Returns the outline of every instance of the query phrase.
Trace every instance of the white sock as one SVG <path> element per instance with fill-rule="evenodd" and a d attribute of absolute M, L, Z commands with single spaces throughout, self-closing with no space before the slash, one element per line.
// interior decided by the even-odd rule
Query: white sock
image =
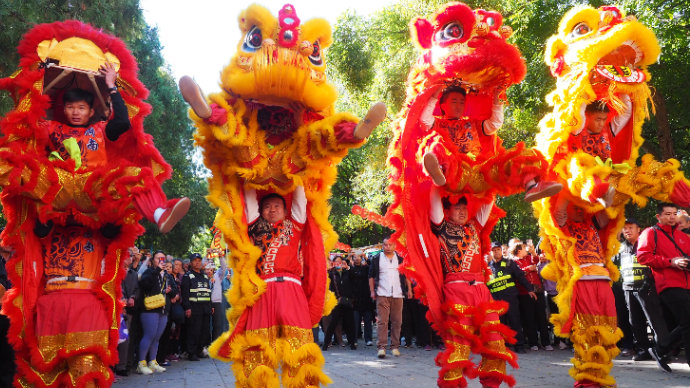
<path fill-rule="evenodd" d="M 154 220 L 157 224 L 159 220 L 161 216 L 162 216 L 166 209 L 162 208 L 157 208 L 154 213 Z"/>

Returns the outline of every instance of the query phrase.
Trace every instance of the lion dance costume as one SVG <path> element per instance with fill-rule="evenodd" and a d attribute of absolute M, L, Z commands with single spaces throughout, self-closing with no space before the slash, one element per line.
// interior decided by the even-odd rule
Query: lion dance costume
<path fill-rule="evenodd" d="M 657 60 L 660 50 L 655 35 L 632 16 L 625 16 L 617 7 L 605 6 L 598 9 L 577 7 L 569 11 L 561 20 L 558 33 L 548 40 L 545 59 L 557 81 L 557 89 L 547 97 L 554 110 L 542 119 L 536 144 L 549 160 L 549 177 L 568 186 L 559 195 L 534 203 L 544 241 L 541 246 L 551 263 L 541 272 L 545 278 L 556 281 L 559 293 L 556 299 L 560 313 L 551 317 L 557 335 L 571 338 L 576 350 L 570 375 L 576 380 L 575 387 L 615 386 L 615 380 L 610 374 L 613 358 L 620 353 L 615 343 L 623 336 L 617 326 L 615 306 L 609 282 L 620 276 L 610 257 L 618 251 L 617 233 L 625 223 L 624 205 L 631 200 L 642 207 L 650 197 L 687 207 L 689 203 L 688 181 L 679 170 L 679 162 L 672 159 L 662 163 L 654 160 L 652 155 L 643 155 L 641 166 L 635 166 L 642 140 L 640 136 L 644 120 L 648 117 L 648 101 L 651 95 L 647 82 L 651 78 L 646 68 Z M 584 106 L 598 100 L 610 106 L 607 124 L 625 114 L 631 118 L 617 131 L 605 134 L 604 141 L 596 142 L 593 134 L 582 131 L 585 121 Z M 561 203 L 573 205 L 585 214 L 584 221 L 562 223 L 557 221 Z M 614 190 L 611 206 L 590 200 L 609 188 Z M 596 230 L 589 218 L 606 213 L 607 225 Z M 582 143 L 571 141 L 576 133 L 581 133 Z"/>
<path fill-rule="evenodd" d="M 466 377 L 478 377 L 484 386 L 498 387 L 503 381 L 514 386 L 515 380 L 506 373 L 506 362 L 517 368 L 517 356 L 505 347 L 505 342 L 514 343 L 514 332 L 499 322 L 499 315 L 507 312 L 507 303 L 492 300 L 485 283 L 491 274 L 483 257 L 490 249 L 490 233 L 496 223 L 505 213 L 493 204 L 496 195 L 512 195 L 520 192 L 528 180 L 545 175 L 547 164 L 540 152 L 526 148 L 522 142 L 511 149 L 503 148 L 499 137 L 494 134 L 479 136 L 482 152 L 474 155 L 462 153 L 448 136 L 434 127 L 428 131 L 421 122 L 420 116 L 432 95 L 446 84 L 462 85 L 466 91 L 465 116 L 470 120 L 488 119 L 492 109 L 491 94 L 522 81 L 526 71 L 525 63 L 516 47 L 505 41 L 512 33 L 511 27 L 502 25 L 501 13 L 479 9 L 473 10 L 463 3 L 447 3 L 428 19 L 416 18 L 410 24 L 413 41 L 423 52 L 409 73 L 406 104 L 394 124 L 394 138 L 389 148 L 388 163 L 392 170 L 390 187 L 394 195 L 394 201 L 385 218 L 396 231 L 393 237 L 398 244 L 397 248 L 406 258 L 403 271 L 418 282 L 422 301 L 430 307 L 428 318 L 443 337 L 447 348 L 437 356 L 436 362 L 440 367 L 438 387 L 467 387 Z M 445 170 L 447 184 L 438 187 L 438 195 L 455 204 L 463 195 L 467 200 L 470 223 L 452 226 L 459 234 L 440 243 L 441 233 L 434 233 L 430 220 L 430 190 L 432 183 L 422 167 L 422 154 L 433 153 Z M 469 358 L 471 352 L 482 355 L 481 365 L 477 366 Z M 451 228 L 446 220 L 445 232 Z"/>
<path fill-rule="evenodd" d="M 324 51 L 332 42 L 330 26 L 324 19 L 314 19 L 301 23 L 294 6 L 286 4 L 276 17 L 260 5 L 251 5 L 239 15 L 239 24 L 243 37 L 237 47 L 237 53 L 221 74 L 222 93 L 208 95 L 208 101 L 189 77 L 180 80 L 181 91 L 193 109 L 190 114 L 197 128 L 196 144 L 203 149 L 204 163 L 211 171 L 208 200 L 218 209 L 216 226 L 222 231 L 232 255 L 230 264 L 234 270 L 233 286 L 226 295 L 232 307 L 227 314 L 231 329 L 212 344 L 209 350 L 211 356 L 232 364 L 238 388 L 279 387 L 280 381 L 276 370 L 282 363 L 282 384 L 287 387 L 317 387 L 331 381 L 322 371 L 324 359 L 318 346 L 313 340 L 311 328 L 334 307 L 335 301 L 327 291 L 327 254 L 337 241 L 337 236 L 328 221 L 330 188 L 335 181 L 337 165 L 349 149 L 364 144 L 353 135 L 358 118 L 346 112 L 335 113 L 333 105 L 337 96 L 335 87 L 326 80 Z M 286 198 L 290 219 L 272 230 L 262 218 L 256 225 L 257 213 L 245 217 L 245 208 L 253 208 L 268 193 L 278 193 Z M 296 254 L 286 273 L 278 273 L 265 264 L 281 262 L 280 254 Z M 306 197 L 306 217 L 294 216 L 301 209 L 290 209 L 289 203 L 298 204 Z M 299 250 L 291 248 L 296 238 L 302 243 Z"/>
<path fill-rule="evenodd" d="M 66 21 L 36 26 L 25 35 L 19 46 L 20 69 L 8 78 L 0 79 L 0 88 L 10 92 L 16 106 L 0 123 L 3 136 L 0 145 L 0 177 L 3 211 L 8 223 L 2 235 L 4 244 L 12 247 L 14 254 L 7 267 L 9 276 L 15 287 L 7 292 L 2 308 L 11 321 L 9 340 L 16 351 L 17 372 L 15 387 L 110 387 L 114 377 L 107 366 L 117 363 L 118 328 L 122 306 L 120 284 L 126 272 L 121 265 L 125 251 L 143 231 L 133 197 L 153 187 L 161 196 L 160 184 L 171 175 L 171 169 L 153 145 L 152 137 L 144 133 L 143 120 L 152 109 L 144 102 L 149 92 L 138 79 L 136 62 L 122 41 L 78 21 Z M 105 138 L 107 162 L 92 168 L 80 167 L 74 159 L 48 159 L 49 126 L 44 118 L 62 121 L 61 94 L 73 87 L 100 89 L 94 108 L 99 116 L 108 116 L 103 95 L 108 96 L 104 86 L 96 83 L 99 67 L 106 62 L 114 64 L 119 73 L 117 85 L 127 110 L 131 128 L 113 143 Z M 46 238 L 39 238 L 35 230 L 37 223 L 54 225 Z M 119 233 L 105 237 L 100 228 L 110 224 L 119 225 Z"/>

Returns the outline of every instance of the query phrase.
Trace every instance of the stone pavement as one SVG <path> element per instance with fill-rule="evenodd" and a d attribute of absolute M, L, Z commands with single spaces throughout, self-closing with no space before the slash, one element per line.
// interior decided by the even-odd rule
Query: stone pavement
<path fill-rule="evenodd" d="M 361 340 L 359 350 L 353 351 L 348 348 L 333 347 L 324 353 L 326 361 L 326 372 L 334 382 L 329 388 L 353 388 L 357 387 L 378 388 L 391 387 L 435 388 L 438 370 L 433 360 L 438 350 L 429 352 L 422 349 L 401 349 L 402 356 L 396 358 L 389 354 L 382 361 L 376 357 L 375 347 L 365 347 Z M 170 388 L 176 387 L 187 388 L 202 388 L 223 387 L 234 388 L 234 380 L 228 364 L 213 359 L 205 359 L 198 362 L 181 361 L 173 363 L 166 372 L 149 376 L 133 375 L 124 378 L 113 387 Z M 573 381 L 568 374 L 572 352 L 568 350 L 543 351 L 533 352 L 529 351 L 519 359 L 520 369 L 513 371 L 512 375 L 516 378 L 518 388 L 535 387 L 558 387 L 569 388 L 573 386 Z M 675 373 L 668 374 L 659 369 L 654 361 L 635 362 L 619 357 L 615 362 L 613 374 L 617 378 L 618 388 L 685 388 L 690 387 L 690 370 L 683 357 L 670 364 Z M 481 384 L 476 380 L 469 380 L 468 388 L 479 388 Z"/>

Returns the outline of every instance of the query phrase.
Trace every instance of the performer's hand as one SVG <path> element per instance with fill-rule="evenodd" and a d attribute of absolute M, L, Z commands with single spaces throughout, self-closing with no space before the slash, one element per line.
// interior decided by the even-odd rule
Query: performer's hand
<path fill-rule="evenodd" d="M 134 300 L 135 299 L 131 297 L 127 302 L 127 307 L 133 307 L 135 302 Z"/>
<path fill-rule="evenodd" d="M 371 292 L 371 297 L 374 301 L 376 300 L 376 296 L 375 292 Z"/>
<path fill-rule="evenodd" d="M 189 318 L 191 317 L 191 313 L 192 313 L 191 309 L 189 309 L 185 311 L 185 315 L 188 319 Z"/>
<path fill-rule="evenodd" d="M 532 264 L 534 265 L 530 265 L 529 267 L 526 267 L 531 271 L 536 271 L 536 265 Z"/>
<path fill-rule="evenodd" d="M 528 294 L 535 300 L 537 300 L 537 297 L 535 293 L 533 292 L 529 292 Z"/>
<path fill-rule="evenodd" d="M 212 307 L 212 314 L 216 313 L 215 312 L 215 308 Z"/>
<path fill-rule="evenodd" d="M 115 82 L 117 78 L 117 74 L 114 63 L 107 62 L 100 66 L 102 67 L 99 70 L 100 73 L 105 76 L 105 82 L 107 87 L 110 88 L 115 87 Z"/>
<path fill-rule="evenodd" d="M 671 265 L 676 268 L 681 269 L 686 269 L 690 260 L 686 259 L 688 258 L 680 257 L 676 257 L 671 260 Z"/>

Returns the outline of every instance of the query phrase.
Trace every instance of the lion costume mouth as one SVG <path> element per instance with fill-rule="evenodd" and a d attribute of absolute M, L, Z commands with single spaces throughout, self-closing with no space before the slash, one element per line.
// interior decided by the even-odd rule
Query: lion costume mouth
<path fill-rule="evenodd" d="M 635 67 L 635 64 L 639 63 L 644 57 L 643 51 L 637 43 L 632 40 L 629 40 L 624 42 L 617 48 L 600 59 L 594 69 L 598 75 L 610 80 L 623 83 L 639 83 L 646 82 L 646 76 L 643 71 Z"/>

